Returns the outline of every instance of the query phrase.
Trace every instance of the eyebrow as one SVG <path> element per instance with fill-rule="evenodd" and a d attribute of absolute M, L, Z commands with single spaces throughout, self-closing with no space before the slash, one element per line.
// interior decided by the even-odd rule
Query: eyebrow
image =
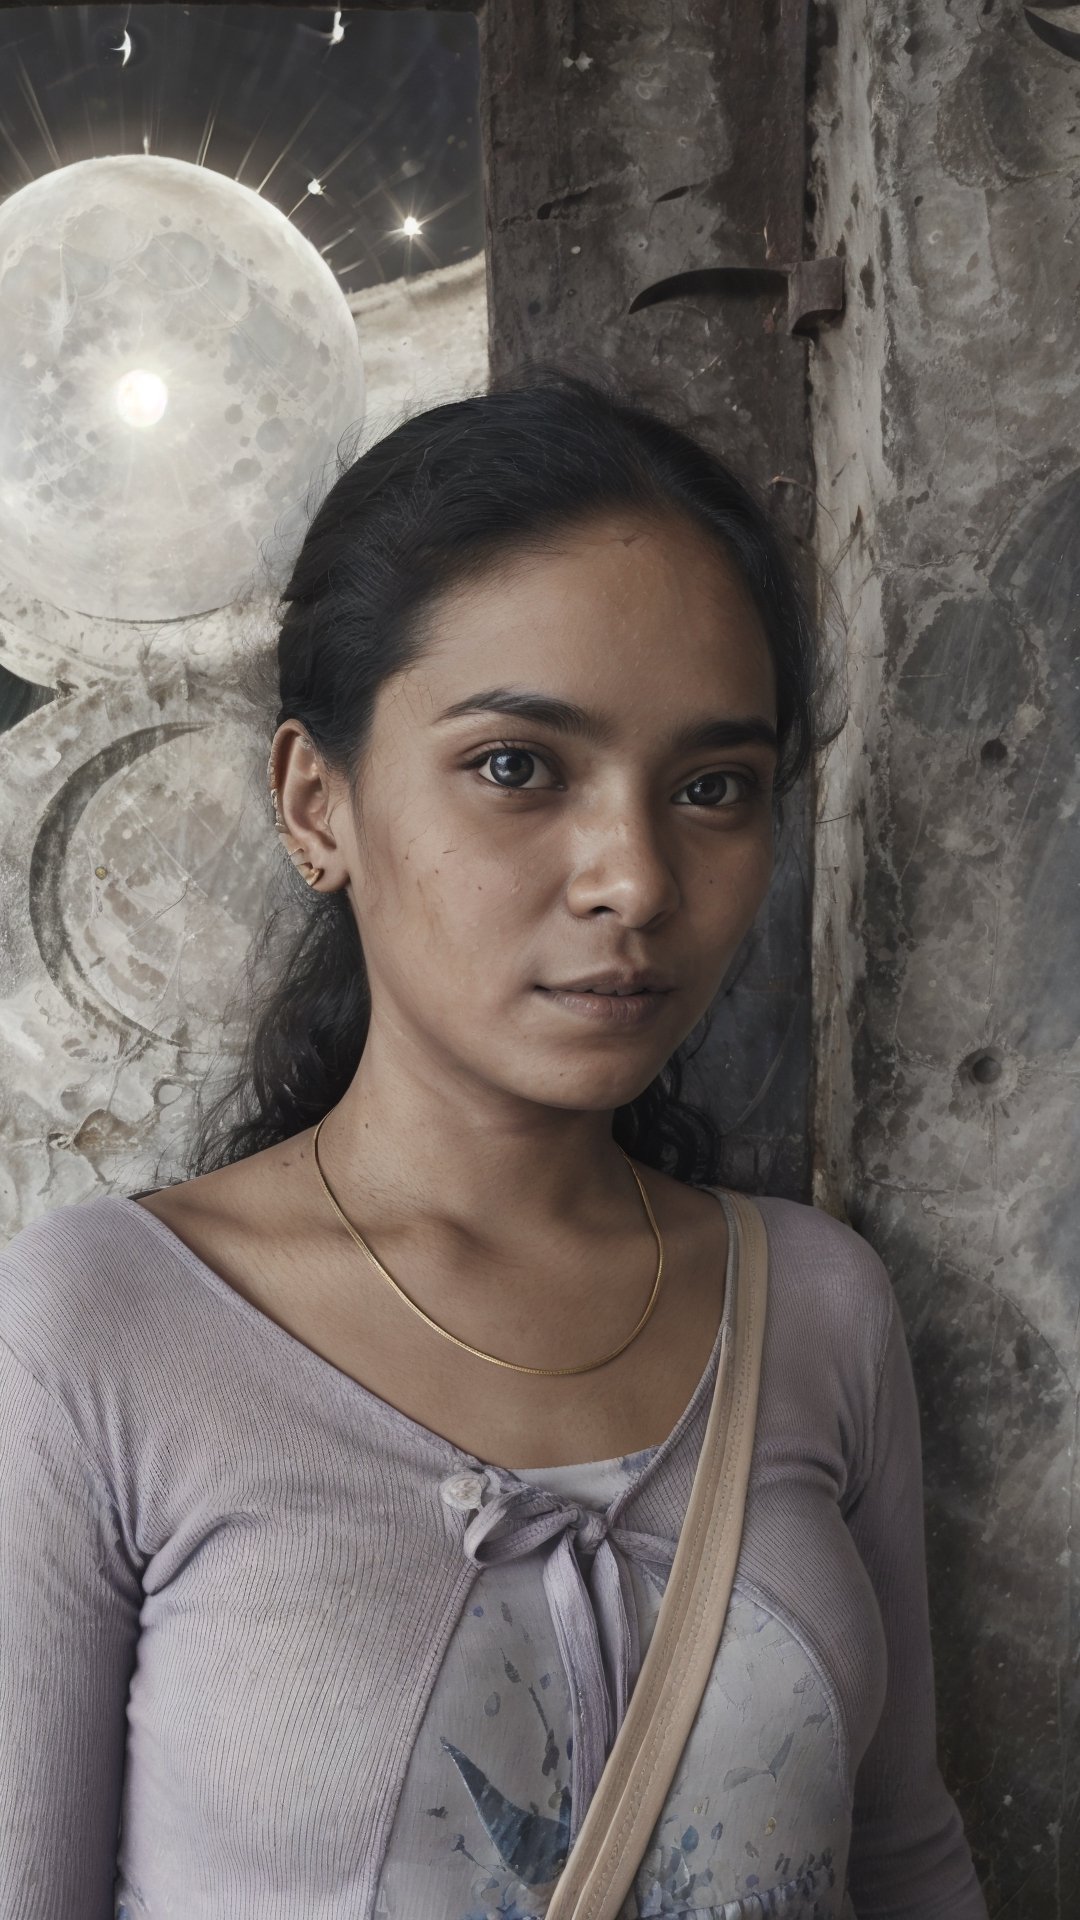
<path fill-rule="evenodd" d="M 604 744 L 614 731 L 610 722 L 573 703 L 539 693 L 498 687 L 488 689 L 453 704 L 437 716 L 434 725 L 469 714 L 496 712 L 528 720 L 564 734 L 580 738 L 592 744 Z M 724 749 L 745 744 L 759 744 L 778 750 L 776 729 L 759 715 L 723 716 L 692 722 L 675 730 L 666 743 L 672 752 L 713 748 Z"/>

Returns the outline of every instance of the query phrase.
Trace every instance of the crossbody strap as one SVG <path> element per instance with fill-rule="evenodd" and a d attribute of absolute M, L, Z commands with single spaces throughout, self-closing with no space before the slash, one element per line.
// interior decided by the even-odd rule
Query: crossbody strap
<path fill-rule="evenodd" d="M 673 1563 L 649 1644 L 623 1720 L 575 1842 L 546 1910 L 546 1920 L 616 1920 L 657 1822 L 703 1696 L 723 1630 L 739 1552 L 754 1437 L 767 1300 L 767 1237 L 761 1212 L 750 1197 L 722 1189 L 722 1195 L 735 1238 L 732 1312 L 722 1332 L 715 1387 L 705 1434 Z"/>

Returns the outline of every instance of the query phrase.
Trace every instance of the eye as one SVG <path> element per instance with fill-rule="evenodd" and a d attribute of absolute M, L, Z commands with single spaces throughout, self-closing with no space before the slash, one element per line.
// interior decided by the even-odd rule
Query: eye
<path fill-rule="evenodd" d="M 505 781 L 499 778 L 488 779 L 480 775 L 485 784 L 493 785 L 505 792 L 536 791 L 523 784 L 528 777 L 528 763 L 550 766 L 549 762 L 533 750 L 508 742 L 501 742 L 495 747 L 467 763 L 468 769 L 479 769 L 489 761 L 513 763 L 508 770 L 509 776 Z M 521 763 L 527 763 L 523 774 Z"/>
<path fill-rule="evenodd" d="M 507 738 L 467 762 L 467 769 L 477 773 L 487 787 L 498 787 L 502 793 L 545 793 L 557 786 L 557 780 L 536 784 L 536 769 L 545 768 L 552 774 L 552 762 L 529 747 L 520 747 Z M 701 774 L 681 789 L 682 793 L 698 793 L 698 799 L 689 803 L 718 813 L 750 801 L 761 791 L 761 783 L 754 774 L 724 770 L 713 774 Z M 730 786 L 737 781 L 741 790 L 731 799 L 721 799 L 716 787 Z M 490 765 L 490 774 L 481 771 Z"/>
<path fill-rule="evenodd" d="M 680 791 L 689 792 L 691 788 L 706 786 L 720 782 L 742 782 L 742 793 L 736 796 L 735 800 L 725 802 L 723 808 L 718 807 L 714 801 L 706 801 L 706 805 L 712 810 L 725 810 L 733 805 L 752 800 L 760 790 L 761 783 L 755 775 L 734 770 L 721 770 L 698 776 Z"/>

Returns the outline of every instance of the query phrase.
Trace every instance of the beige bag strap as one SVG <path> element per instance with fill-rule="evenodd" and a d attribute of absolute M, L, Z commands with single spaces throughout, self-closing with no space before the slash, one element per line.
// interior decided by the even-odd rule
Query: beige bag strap
<path fill-rule="evenodd" d="M 730 1318 L 722 1333 L 716 1383 L 706 1430 L 675 1555 L 649 1644 L 623 1720 L 571 1852 L 546 1910 L 546 1920 L 616 1920 L 660 1815 L 702 1698 L 722 1634 L 739 1552 L 754 1437 L 767 1297 L 767 1240 L 762 1214 L 751 1198 L 721 1189 L 730 1225 L 735 1223 L 734 1282 Z"/>

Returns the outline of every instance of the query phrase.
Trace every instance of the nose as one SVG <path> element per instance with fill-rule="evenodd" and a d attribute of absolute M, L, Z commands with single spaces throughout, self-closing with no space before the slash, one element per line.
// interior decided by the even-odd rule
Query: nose
<path fill-rule="evenodd" d="M 674 910 L 682 894 L 669 843 L 652 807 L 623 793 L 607 800 L 587 822 L 578 821 L 575 844 L 576 854 L 567 896 L 570 910 L 583 916 L 606 908 L 630 925 L 645 926 Z"/>

